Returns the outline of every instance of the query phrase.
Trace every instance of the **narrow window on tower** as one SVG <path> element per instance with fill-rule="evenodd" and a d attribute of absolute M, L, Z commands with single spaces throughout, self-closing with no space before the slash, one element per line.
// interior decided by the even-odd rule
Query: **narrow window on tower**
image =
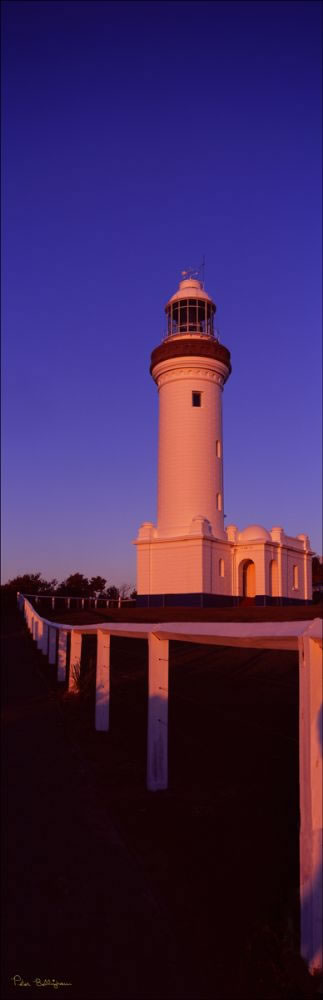
<path fill-rule="evenodd" d="M 216 457 L 219 458 L 221 457 L 221 444 L 220 440 L 217 440 L 216 443 Z"/>
<path fill-rule="evenodd" d="M 219 563 L 219 573 L 220 577 L 224 577 L 224 559 L 222 558 L 220 558 Z"/>
<path fill-rule="evenodd" d="M 192 406 L 195 407 L 200 407 L 201 405 L 201 393 L 199 392 L 193 391 L 192 394 Z"/>
<path fill-rule="evenodd" d="M 217 493 L 216 496 L 216 500 L 217 508 L 220 512 L 222 509 L 222 497 L 221 493 Z"/>
<path fill-rule="evenodd" d="M 294 590 L 298 590 L 299 586 L 299 582 L 298 567 L 299 566 L 295 565 L 293 567 L 293 588 Z"/>

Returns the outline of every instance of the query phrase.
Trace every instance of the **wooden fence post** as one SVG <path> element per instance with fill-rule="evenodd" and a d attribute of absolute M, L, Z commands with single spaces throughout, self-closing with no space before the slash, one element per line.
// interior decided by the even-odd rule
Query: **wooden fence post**
<path fill-rule="evenodd" d="M 56 634 L 58 630 L 54 627 L 49 626 L 49 639 L 48 658 L 50 664 L 56 664 L 56 656 L 57 638 Z"/>
<path fill-rule="evenodd" d="M 148 640 L 149 655 L 148 678 L 148 734 L 147 757 L 147 788 L 152 791 L 167 789 L 168 785 L 168 686 L 169 664 L 169 642 L 165 639 L 158 639 L 154 634 L 150 634 Z"/>
<path fill-rule="evenodd" d="M 97 731 L 109 731 L 109 712 L 110 690 L 110 635 L 107 631 L 99 629 L 97 633 L 97 654 L 96 677 L 96 695 L 95 718 L 95 727 Z"/>
<path fill-rule="evenodd" d="M 37 621 L 37 647 L 40 651 L 42 649 L 43 637 L 43 621 L 39 618 Z"/>
<path fill-rule="evenodd" d="M 316 969 L 322 969 L 323 961 L 323 932 L 322 919 L 323 897 L 322 870 L 322 754 L 323 732 L 322 701 L 322 643 L 305 635 L 299 638 L 299 735 L 300 785 L 300 894 L 301 916 L 301 953 L 312 972 Z"/>
<path fill-rule="evenodd" d="M 43 630 L 42 641 L 41 650 L 44 655 L 47 656 L 48 650 L 48 645 L 49 631 L 48 624 L 44 622 L 43 623 Z"/>
<path fill-rule="evenodd" d="M 59 683 L 63 683 L 66 679 L 66 667 L 67 645 L 67 631 L 64 629 L 59 629 L 58 642 L 57 674 L 57 679 Z"/>
<path fill-rule="evenodd" d="M 68 688 L 69 692 L 76 692 L 78 689 L 75 671 L 79 669 L 80 671 L 81 662 L 82 640 L 82 633 L 72 630 L 71 635 L 70 657 L 69 680 Z"/>

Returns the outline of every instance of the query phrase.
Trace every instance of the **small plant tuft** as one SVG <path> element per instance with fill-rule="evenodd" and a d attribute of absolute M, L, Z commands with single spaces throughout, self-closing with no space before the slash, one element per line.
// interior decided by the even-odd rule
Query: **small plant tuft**
<path fill-rule="evenodd" d="M 85 667 L 83 668 L 80 661 L 77 661 L 71 668 L 70 667 L 73 679 L 73 692 L 78 695 L 82 701 L 86 702 L 92 697 L 93 691 L 93 687 L 95 684 L 95 675 L 96 667 L 94 658 L 90 657 Z"/>

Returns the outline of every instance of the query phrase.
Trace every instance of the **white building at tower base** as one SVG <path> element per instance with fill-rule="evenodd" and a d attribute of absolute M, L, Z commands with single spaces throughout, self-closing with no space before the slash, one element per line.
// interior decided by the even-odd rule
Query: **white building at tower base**
<path fill-rule="evenodd" d="M 186 535 L 169 538 L 158 537 L 158 530 L 152 523 L 146 523 L 141 526 L 136 543 L 138 552 L 137 571 L 138 604 L 149 606 L 171 605 L 202 606 L 221 606 L 238 605 L 244 598 L 253 598 L 255 604 L 290 604 L 305 603 L 312 599 L 312 555 L 308 535 L 300 535 L 294 538 L 286 535 L 282 527 L 274 527 L 270 532 L 258 525 L 252 525 L 240 532 L 234 524 L 227 527 L 225 539 L 214 539 L 210 524 L 201 518 L 195 518 L 191 532 Z"/>

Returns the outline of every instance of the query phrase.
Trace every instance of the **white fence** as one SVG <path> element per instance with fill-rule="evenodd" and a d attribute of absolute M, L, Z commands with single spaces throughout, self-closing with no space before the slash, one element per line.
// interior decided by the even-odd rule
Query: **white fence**
<path fill-rule="evenodd" d="M 148 677 L 148 712 L 147 787 L 151 792 L 168 788 L 168 700 L 169 640 L 222 645 L 298 651 L 299 675 L 300 849 L 301 952 L 311 971 L 322 968 L 322 915 L 323 897 L 322 874 L 322 754 L 323 732 L 322 705 L 322 621 L 318 618 L 311 621 L 236 623 L 187 622 L 130 624 L 107 623 L 79 626 L 72 626 L 49 621 L 39 615 L 25 595 L 17 594 L 18 606 L 24 614 L 27 625 L 39 649 L 48 659 L 51 664 L 57 664 L 57 680 L 65 683 L 67 672 L 67 634 L 71 636 L 70 653 L 69 688 L 73 692 L 74 682 L 73 666 L 81 661 L 82 634 L 97 635 L 95 729 L 103 731 L 109 729 L 110 677 L 110 635 L 147 639 L 149 650 Z"/>
<path fill-rule="evenodd" d="M 35 601 L 36 605 L 38 605 L 40 601 L 46 600 L 51 602 L 52 611 L 57 607 L 57 602 L 63 602 L 66 608 L 70 609 L 71 605 L 71 601 L 77 601 L 82 610 L 85 608 L 85 603 L 87 603 L 89 608 L 96 608 L 99 606 L 108 608 L 111 607 L 116 607 L 120 608 L 125 605 L 135 605 L 135 600 L 131 598 L 125 598 L 120 596 L 113 598 L 99 598 L 88 596 L 69 596 L 57 594 L 37 594 L 39 595 L 26 594 L 25 597 Z"/>

